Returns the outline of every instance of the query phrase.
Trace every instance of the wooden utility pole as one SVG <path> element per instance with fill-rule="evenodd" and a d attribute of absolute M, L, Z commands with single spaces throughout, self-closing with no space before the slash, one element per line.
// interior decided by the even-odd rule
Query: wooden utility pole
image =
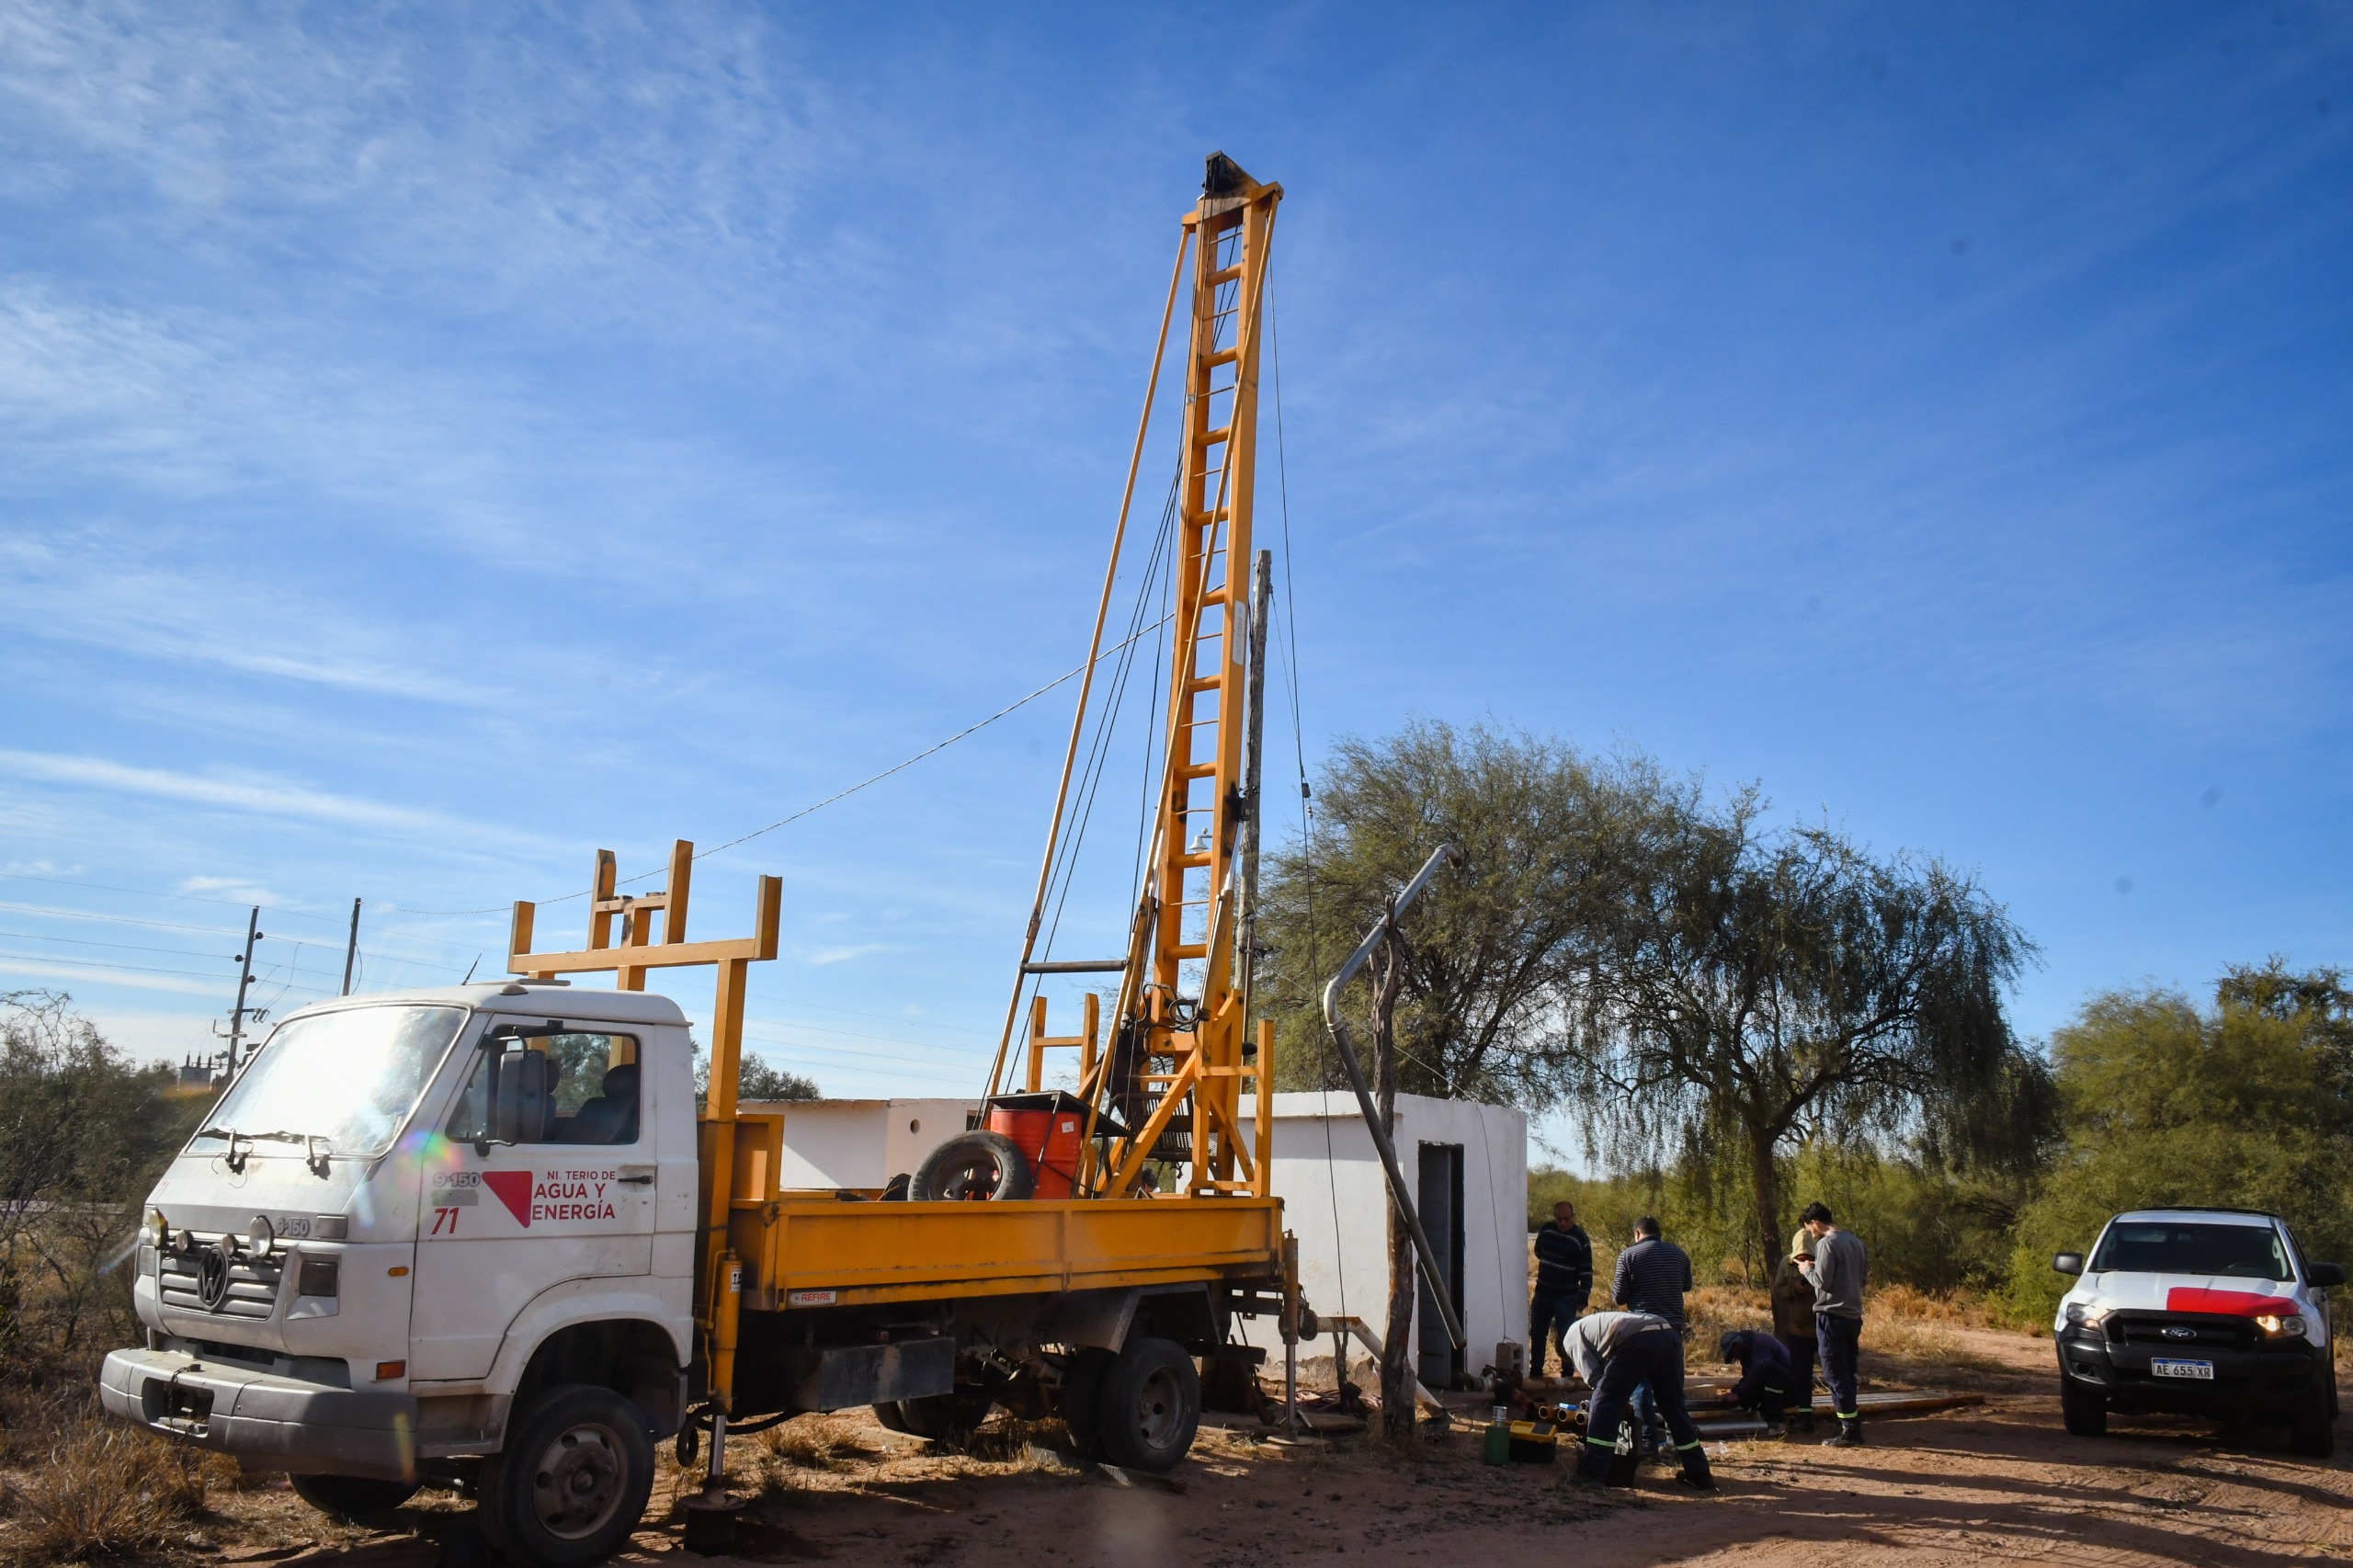
<path fill-rule="evenodd" d="M 258 907 L 254 905 L 249 912 L 248 930 L 243 951 L 238 955 L 239 975 L 237 993 L 226 1038 L 226 1071 L 229 1078 L 233 1079 L 241 1063 L 244 1026 L 249 1010 L 246 1006 L 248 989 L 254 979 L 251 969 L 256 945 L 265 936 L 257 929 Z M 253 1009 L 254 1017 L 261 1017 L 260 1009 Z"/>

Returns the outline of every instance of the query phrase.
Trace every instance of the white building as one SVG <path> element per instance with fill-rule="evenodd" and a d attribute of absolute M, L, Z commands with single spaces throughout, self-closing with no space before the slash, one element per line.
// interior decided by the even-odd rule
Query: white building
<path fill-rule="evenodd" d="M 1526 1339 L 1528 1299 L 1526 1115 L 1507 1107 L 1399 1095 L 1394 1143 L 1427 1233 L 1448 1269 L 1451 1296 L 1467 1335 L 1462 1352 L 1449 1347 L 1425 1281 L 1419 1288 L 1415 1324 L 1417 1375 L 1428 1388 L 1446 1387 L 1490 1364 L 1499 1341 Z M 1302 1288 L 1317 1313 L 1361 1318 L 1377 1335 L 1384 1331 L 1390 1284 L 1386 1186 L 1378 1153 L 1353 1093 L 1281 1092 L 1275 1096 L 1273 1187 L 1285 1202 L 1284 1222 L 1298 1237 Z M 1244 1324 L 1251 1341 L 1277 1346 L 1272 1324 Z M 1245 1099 L 1245 1120 L 1256 1108 Z"/>
<path fill-rule="evenodd" d="M 738 1108 L 746 1113 L 784 1113 L 779 1182 L 779 1188 L 881 1188 L 898 1174 L 911 1174 L 938 1144 L 966 1131 L 966 1118 L 978 1103 L 971 1099 L 914 1098 L 744 1103 Z"/>
<path fill-rule="evenodd" d="M 1431 1241 L 1448 1267 L 1451 1295 L 1466 1331 L 1466 1349 L 1451 1351 L 1424 1283 L 1415 1316 L 1418 1376 L 1430 1388 L 1445 1387 L 1489 1364 L 1499 1340 L 1525 1340 L 1528 1300 L 1526 1115 L 1509 1108 L 1401 1094 L 1396 1106 L 1398 1155 Z M 1302 1290 L 1318 1313 L 1361 1318 L 1377 1335 L 1384 1330 L 1389 1286 L 1386 1186 L 1379 1158 L 1352 1093 L 1310 1091 L 1275 1096 L 1273 1190 L 1285 1200 L 1285 1225 L 1298 1236 Z M 785 1112 L 779 1185 L 782 1188 L 881 1187 L 896 1174 L 912 1172 L 938 1142 L 963 1131 L 975 1101 L 961 1099 L 877 1099 L 744 1105 L 744 1110 Z M 1274 1325 L 1262 1320 L 1240 1325 L 1254 1344 L 1271 1341 Z M 1244 1099 L 1245 1125 L 1256 1107 Z"/>

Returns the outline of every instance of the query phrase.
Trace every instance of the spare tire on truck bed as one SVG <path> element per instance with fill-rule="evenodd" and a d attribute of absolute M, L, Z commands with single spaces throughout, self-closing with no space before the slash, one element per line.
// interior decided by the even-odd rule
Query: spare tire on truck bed
<path fill-rule="evenodd" d="M 1031 1198 L 1035 1189 L 1034 1173 L 1022 1151 L 1002 1133 L 974 1130 L 949 1139 L 933 1150 L 914 1173 L 909 1196 L 915 1201 L 1016 1200 Z"/>

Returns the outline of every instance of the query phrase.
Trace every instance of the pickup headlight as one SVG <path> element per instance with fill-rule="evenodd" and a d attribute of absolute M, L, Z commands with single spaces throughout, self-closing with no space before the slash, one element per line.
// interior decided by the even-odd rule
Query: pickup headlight
<path fill-rule="evenodd" d="M 2303 1337 L 2307 1330 L 2305 1319 L 2300 1314 L 2267 1315 L 2256 1316 L 2254 1320 L 2268 1338 Z"/>
<path fill-rule="evenodd" d="M 2072 1326 L 2087 1329 L 2097 1329 L 2109 1314 L 2109 1309 L 2102 1307 L 2086 1308 L 2083 1303 L 2069 1303 L 2064 1310 L 2064 1320 Z"/>

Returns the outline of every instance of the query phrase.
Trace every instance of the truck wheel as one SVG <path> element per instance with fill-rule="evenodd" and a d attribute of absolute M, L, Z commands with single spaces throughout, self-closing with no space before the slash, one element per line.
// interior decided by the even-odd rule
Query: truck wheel
<path fill-rule="evenodd" d="M 1163 1338 L 1132 1338 L 1105 1369 L 1099 1399 L 1100 1443 L 1104 1460 L 1115 1465 L 1157 1473 L 1171 1470 L 1184 1459 L 1196 1435 L 1200 1409 L 1199 1375 L 1191 1358 L 1181 1346 Z"/>
<path fill-rule="evenodd" d="M 389 1512 L 404 1504 L 419 1489 L 416 1483 L 331 1475 L 297 1475 L 290 1478 L 292 1489 L 301 1499 L 313 1508 L 337 1519 L 349 1520 Z"/>
<path fill-rule="evenodd" d="M 483 1465 L 480 1506 L 486 1533 L 522 1558 L 548 1568 L 586 1568 L 608 1556 L 635 1528 L 646 1506 L 653 1478 L 654 1455 L 643 1415 L 637 1406 L 613 1390 L 576 1383 L 551 1389 L 537 1401 L 523 1420 L 510 1426 L 505 1448 Z"/>
<path fill-rule="evenodd" d="M 875 1403 L 870 1408 L 878 1422 L 887 1429 L 901 1433 L 908 1433 L 910 1429 L 896 1400 Z"/>
<path fill-rule="evenodd" d="M 2062 1413 L 2066 1430 L 2073 1435 L 2080 1437 L 2100 1437 L 2106 1434 L 2108 1411 L 2105 1397 L 2096 1392 L 2081 1389 L 2075 1381 L 2063 1375 L 2061 1392 Z"/>
<path fill-rule="evenodd" d="M 911 1197 L 917 1201 L 1010 1200 L 1029 1199 L 1034 1193 L 1034 1174 L 1020 1149 L 1003 1134 L 977 1130 L 950 1138 L 933 1150 L 919 1165 L 911 1181 Z"/>
<path fill-rule="evenodd" d="M 1063 1362 L 1060 1397 L 1060 1412 L 1077 1454 L 1083 1459 L 1099 1458 L 1102 1427 L 1101 1395 L 1106 1372 L 1116 1358 L 1110 1352 L 1097 1347 L 1077 1350 Z"/>
<path fill-rule="evenodd" d="M 949 1394 L 898 1401 L 898 1412 L 907 1432 L 935 1442 L 960 1444 L 967 1440 L 990 1414 L 995 1403 L 987 1390 L 961 1386 Z"/>
<path fill-rule="evenodd" d="M 2325 1459 L 2332 1457 L 2335 1451 L 2335 1424 L 2331 1412 L 2328 1392 L 2316 1386 L 2302 1413 L 2291 1418 L 2288 1426 L 2291 1450 L 2302 1457 Z"/>

